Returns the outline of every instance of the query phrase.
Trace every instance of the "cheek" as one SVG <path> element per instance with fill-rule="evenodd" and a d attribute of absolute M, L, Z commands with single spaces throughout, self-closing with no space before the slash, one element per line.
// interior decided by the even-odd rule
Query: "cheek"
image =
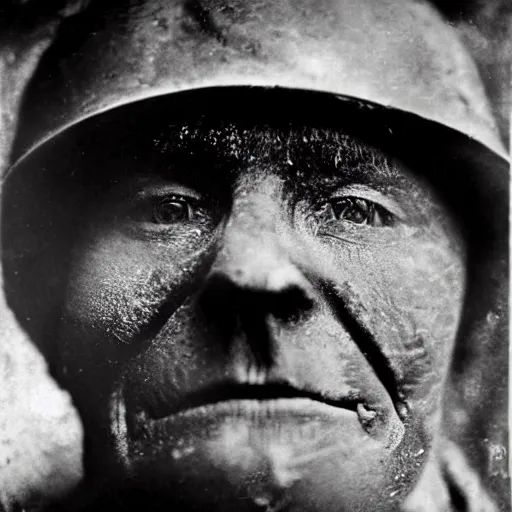
<path fill-rule="evenodd" d="M 401 393 L 409 400 L 421 402 L 425 410 L 435 407 L 442 392 L 442 385 L 446 376 L 458 327 L 463 300 L 465 275 L 463 258 L 452 250 L 447 240 L 425 238 L 412 238 L 397 245 L 352 246 L 344 249 L 344 255 L 338 257 L 338 276 L 343 276 L 353 293 L 357 310 L 362 311 L 363 321 L 372 334 L 395 372 Z"/>
<path fill-rule="evenodd" d="M 384 264 L 382 270 L 383 288 L 396 314 L 402 315 L 410 323 L 410 329 L 414 329 L 416 338 L 423 338 L 428 351 L 436 367 L 443 368 L 447 366 L 458 328 L 463 301 L 465 285 L 465 265 L 462 256 L 454 252 L 448 245 L 437 240 L 417 240 L 391 251 L 390 257 Z"/>
<path fill-rule="evenodd" d="M 401 335 L 394 340 L 390 340 L 391 357 L 395 357 L 401 367 L 400 379 L 401 392 L 406 398 L 412 411 L 424 417 L 426 431 L 432 434 L 437 429 L 445 381 L 449 372 L 452 352 L 457 335 L 464 297 L 465 281 L 465 265 L 462 257 L 451 250 L 447 245 L 434 240 L 415 244 L 410 244 L 401 251 L 396 251 L 391 261 L 387 262 L 383 274 L 389 305 L 387 311 L 397 319 L 397 325 L 401 325 Z"/>
<path fill-rule="evenodd" d="M 163 305 L 171 296 L 176 304 L 165 306 L 177 308 L 189 289 L 201 260 L 197 255 L 187 258 L 170 250 L 168 246 L 136 241 L 115 232 L 107 236 L 93 237 L 86 243 L 80 245 L 75 252 L 64 308 L 64 318 L 65 336 L 73 338 L 74 350 L 79 345 L 89 352 L 94 351 L 114 358 L 125 347 L 137 341 L 152 322 Z"/>

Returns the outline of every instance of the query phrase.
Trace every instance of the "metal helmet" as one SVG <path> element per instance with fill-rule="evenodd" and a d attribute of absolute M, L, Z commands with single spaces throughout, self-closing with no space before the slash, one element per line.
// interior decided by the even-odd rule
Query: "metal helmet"
<path fill-rule="evenodd" d="M 64 21 L 54 42 L 40 62 L 25 95 L 5 186 L 4 220 L 3 235 L 10 247 L 3 257 L 8 288 L 29 290 L 33 277 L 42 274 L 40 255 L 51 245 L 57 225 L 43 214 L 44 207 L 59 201 L 59 216 L 67 218 L 75 200 L 50 193 L 49 175 L 59 170 L 65 154 L 79 155 L 84 136 L 98 128 L 106 145 L 120 141 L 128 131 L 143 133 L 148 124 L 169 123 L 195 109 L 219 112 L 236 109 L 254 115 L 264 102 L 283 116 L 321 115 L 335 121 L 353 124 L 358 134 L 369 133 L 406 152 L 408 157 L 429 155 L 429 165 L 440 164 L 437 181 L 449 181 L 458 209 L 479 227 L 475 243 L 485 246 L 485 255 L 477 254 L 473 266 L 488 276 L 471 283 L 467 299 L 480 300 L 480 309 L 467 307 L 461 333 L 466 343 L 457 345 L 455 372 L 468 374 L 473 386 L 486 382 L 470 363 L 474 355 L 485 358 L 484 368 L 494 368 L 505 380 L 502 387 L 506 391 L 506 351 L 502 347 L 506 330 L 507 222 L 508 166 L 505 152 L 475 65 L 454 32 L 428 1 L 400 0 L 146 0 L 93 0 L 83 12 Z M 45 304 L 31 304 L 32 298 L 8 293 L 9 302 L 29 332 L 44 329 Z M 455 431 L 475 447 L 472 460 L 484 463 L 482 447 L 467 433 L 472 429 L 454 413 Z M 467 395 L 466 408 L 478 409 L 483 397 Z M 53 259 L 47 255 L 47 284 L 52 283 Z M 458 180 L 467 181 L 469 188 L 457 196 Z M 493 420 L 496 433 L 506 421 L 499 415 Z M 59 235 L 72 233 L 74 226 L 68 227 Z"/>
<path fill-rule="evenodd" d="M 196 0 L 123 2 L 109 0 L 104 2 L 93 2 L 86 11 L 63 24 L 55 42 L 43 59 L 28 91 L 12 160 L 16 160 L 56 134 L 92 116 L 138 100 L 196 89 L 227 86 L 276 87 L 327 92 L 345 98 L 353 98 L 412 113 L 462 132 L 503 156 L 504 152 L 476 67 L 452 29 L 427 1 L 389 0 L 302 0 L 298 1 Z"/>

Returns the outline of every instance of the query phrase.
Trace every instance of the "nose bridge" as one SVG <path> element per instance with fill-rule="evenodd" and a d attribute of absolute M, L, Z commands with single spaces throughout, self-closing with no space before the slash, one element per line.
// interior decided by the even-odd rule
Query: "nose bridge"
<path fill-rule="evenodd" d="M 225 229 L 221 248 L 212 271 L 222 274 L 235 284 L 245 288 L 263 291 L 278 291 L 298 285 L 305 285 L 305 279 L 293 261 L 291 222 L 287 220 L 281 197 L 280 187 L 273 183 L 260 183 L 248 191 L 244 191 L 234 202 L 232 212 Z"/>

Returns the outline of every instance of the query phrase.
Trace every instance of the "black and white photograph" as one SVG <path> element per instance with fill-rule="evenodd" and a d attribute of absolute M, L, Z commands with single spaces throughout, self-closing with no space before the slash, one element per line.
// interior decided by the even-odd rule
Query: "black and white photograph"
<path fill-rule="evenodd" d="M 510 512 L 509 314 L 510 132 L 512 85 L 512 1 L 499 0 L 0 0 L 0 512 Z"/>

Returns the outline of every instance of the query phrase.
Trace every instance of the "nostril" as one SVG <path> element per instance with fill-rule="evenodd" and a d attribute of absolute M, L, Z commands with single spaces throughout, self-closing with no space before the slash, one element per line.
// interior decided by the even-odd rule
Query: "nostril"
<path fill-rule="evenodd" d="M 270 294 L 266 299 L 268 301 L 267 306 L 268 312 L 278 319 L 287 322 L 297 322 L 306 320 L 314 307 L 314 301 L 308 293 L 302 288 L 298 286 L 291 286 L 282 289 L 277 293 Z"/>
<path fill-rule="evenodd" d="M 223 274 L 211 275 L 204 289 L 199 298 L 199 305 L 204 314 L 218 325 L 232 326 L 249 317 L 256 319 L 271 315 L 280 320 L 287 322 L 295 322 L 305 319 L 313 309 L 315 303 L 312 292 L 306 282 L 302 287 L 297 281 L 291 283 L 287 275 L 275 273 L 270 275 L 265 287 L 258 288 L 247 286 L 242 286 Z"/>
<path fill-rule="evenodd" d="M 217 342 L 222 342 L 230 351 L 235 340 L 242 340 L 249 347 L 257 365 L 262 368 L 270 368 L 273 363 L 275 346 L 274 336 L 271 325 L 270 317 L 283 324 L 297 323 L 306 319 L 315 307 L 313 297 L 306 289 L 290 282 L 286 287 L 270 288 L 258 288 L 242 286 L 234 281 L 224 274 L 220 273 L 210 276 L 203 291 L 198 297 L 198 305 L 212 335 Z"/>

